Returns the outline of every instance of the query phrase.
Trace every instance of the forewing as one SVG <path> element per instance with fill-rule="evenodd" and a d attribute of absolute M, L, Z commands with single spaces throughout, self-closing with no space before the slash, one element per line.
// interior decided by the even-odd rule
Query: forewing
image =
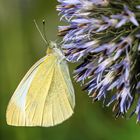
<path fill-rule="evenodd" d="M 24 126 L 25 124 L 25 116 L 26 118 L 25 108 L 26 96 L 28 92 L 30 85 L 35 75 L 38 70 L 39 66 L 47 59 L 47 56 L 45 56 L 36 63 L 31 68 L 24 77 L 18 86 L 13 95 L 8 105 L 6 115 L 7 123 L 10 125 L 20 126 Z"/>

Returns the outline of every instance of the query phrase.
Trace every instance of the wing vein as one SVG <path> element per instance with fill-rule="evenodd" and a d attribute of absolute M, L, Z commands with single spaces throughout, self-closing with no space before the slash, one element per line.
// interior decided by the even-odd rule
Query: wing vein
<path fill-rule="evenodd" d="M 52 73 L 51 81 L 49 87 L 48 94 L 45 98 L 45 102 L 43 108 L 42 119 L 42 123 L 43 125 L 43 120 L 45 108 L 46 103 L 45 105 L 47 98 L 47 97 L 49 94 L 49 92 L 51 88 L 52 82 L 54 78 L 55 67 L 54 65 L 53 75 Z"/>

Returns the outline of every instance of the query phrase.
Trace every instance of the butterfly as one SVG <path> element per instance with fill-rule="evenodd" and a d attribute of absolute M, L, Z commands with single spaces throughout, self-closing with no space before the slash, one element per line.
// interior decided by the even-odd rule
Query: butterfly
<path fill-rule="evenodd" d="M 8 125 L 19 126 L 37 126 L 48 127 L 56 125 L 61 123 L 67 119 L 72 115 L 74 111 L 75 101 L 75 97 L 74 90 L 70 76 L 68 66 L 64 56 L 61 50 L 57 47 L 56 43 L 50 41 L 48 45 L 47 51 L 47 55 L 34 64 L 27 73 L 22 80 L 15 91 L 11 99 L 7 108 L 6 117 L 7 123 Z"/>

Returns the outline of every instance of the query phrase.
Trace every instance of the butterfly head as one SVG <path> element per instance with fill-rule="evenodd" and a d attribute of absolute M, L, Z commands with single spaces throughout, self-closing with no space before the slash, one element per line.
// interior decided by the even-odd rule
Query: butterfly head
<path fill-rule="evenodd" d="M 61 60 L 65 59 L 65 57 L 60 48 L 58 48 L 57 44 L 55 42 L 51 41 L 49 41 L 46 53 L 47 55 L 51 54 L 55 55 L 58 59 L 59 61 L 63 61 Z"/>
<path fill-rule="evenodd" d="M 47 49 L 46 53 L 49 54 L 53 53 L 54 52 L 54 48 L 57 48 L 57 46 L 55 42 L 51 41 L 49 41 L 47 48 Z"/>

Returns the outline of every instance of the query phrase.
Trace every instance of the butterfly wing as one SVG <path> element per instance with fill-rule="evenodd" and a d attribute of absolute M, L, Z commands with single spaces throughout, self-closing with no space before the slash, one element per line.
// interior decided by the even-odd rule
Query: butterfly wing
<path fill-rule="evenodd" d="M 58 62 L 58 58 L 53 55 L 50 55 L 41 63 L 35 68 L 30 70 L 30 74 L 27 74 L 17 89 L 10 102 L 8 107 L 7 114 L 7 120 L 8 124 L 12 125 L 21 126 L 44 126 L 46 127 L 55 125 L 61 123 L 72 115 L 75 103 L 73 87 L 71 83 L 68 68 L 66 62 L 64 67 L 64 65 Z M 66 68 L 66 70 L 63 69 Z"/>

